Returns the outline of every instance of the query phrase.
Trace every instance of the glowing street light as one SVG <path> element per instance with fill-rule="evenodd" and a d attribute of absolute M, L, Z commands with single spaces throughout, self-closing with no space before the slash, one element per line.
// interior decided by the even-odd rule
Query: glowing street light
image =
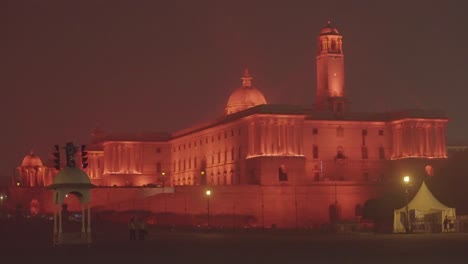
<path fill-rule="evenodd" d="M 411 182 L 410 176 L 405 176 L 404 175 L 403 180 L 405 187 L 405 193 L 406 211 L 406 233 L 410 233 L 410 221 L 408 204 L 409 202 L 409 194 L 408 187 L 410 186 L 410 182 Z"/>
<path fill-rule="evenodd" d="M 205 192 L 207 199 L 207 223 L 209 229 L 210 226 L 210 202 L 211 190 L 206 190 L 206 194 Z"/>
<path fill-rule="evenodd" d="M 163 191 L 164 193 L 166 179 L 166 177 L 165 179 L 166 174 L 163 170 L 163 172 L 161 172 L 161 177 L 162 183 Z"/>
<path fill-rule="evenodd" d="M 3 206 L 3 201 L 6 200 L 7 196 L 6 194 L 0 194 L 0 206 L 4 207 Z"/>

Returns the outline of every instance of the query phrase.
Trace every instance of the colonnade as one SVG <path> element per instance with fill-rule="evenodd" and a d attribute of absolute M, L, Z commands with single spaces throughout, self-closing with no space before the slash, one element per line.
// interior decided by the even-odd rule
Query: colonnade
<path fill-rule="evenodd" d="M 116 143 L 104 146 L 105 165 L 104 169 L 104 173 L 141 173 L 143 165 L 143 146 L 139 144 L 125 143 Z"/>
<path fill-rule="evenodd" d="M 445 122 L 423 122 L 409 121 L 396 124 L 393 124 L 392 130 L 393 134 L 393 158 L 406 157 L 408 156 L 413 157 L 446 157 Z"/>
<path fill-rule="evenodd" d="M 302 133 L 303 127 L 301 121 L 296 119 L 276 118 L 264 118 L 249 123 L 249 143 L 248 156 L 275 156 L 302 155 Z"/>

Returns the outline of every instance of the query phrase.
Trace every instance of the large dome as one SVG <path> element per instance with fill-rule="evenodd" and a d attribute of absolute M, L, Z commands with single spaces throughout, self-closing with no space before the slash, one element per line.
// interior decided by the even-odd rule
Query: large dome
<path fill-rule="evenodd" d="M 43 166 L 43 164 L 39 156 L 33 153 L 33 151 L 32 151 L 27 155 L 25 156 L 22 162 L 22 167 L 30 167 Z"/>
<path fill-rule="evenodd" d="M 263 94 L 258 89 L 251 85 L 252 77 L 249 75 L 248 70 L 245 70 L 244 75 L 241 79 L 242 79 L 242 86 L 233 91 L 228 100 L 225 110 L 225 114 L 227 115 L 235 113 L 258 105 L 267 104 L 267 102 Z"/>
<path fill-rule="evenodd" d="M 53 185 L 57 185 L 84 184 L 91 184 L 91 182 L 87 174 L 82 170 L 78 168 L 74 167 L 65 167 L 56 175 L 53 181 Z"/>

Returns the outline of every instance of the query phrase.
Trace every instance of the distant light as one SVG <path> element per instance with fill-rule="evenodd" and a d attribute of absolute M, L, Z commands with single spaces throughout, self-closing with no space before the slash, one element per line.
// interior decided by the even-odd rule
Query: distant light
<path fill-rule="evenodd" d="M 206 173 L 203 171 L 201 171 L 201 174 L 204 175 Z"/>
<path fill-rule="evenodd" d="M 18 182 L 15 184 L 18 186 L 20 186 L 20 183 Z"/>
<path fill-rule="evenodd" d="M 68 194 L 66 194 L 65 197 L 68 197 Z"/>
<path fill-rule="evenodd" d="M 160 173 L 163 175 L 161 176 L 165 176 L 165 172 Z"/>
<path fill-rule="evenodd" d="M 1 197 L 0 195 L 0 200 L 3 200 L 4 199 L 3 194 Z"/>
<path fill-rule="evenodd" d="M 410 177 L 408 176 L 404 176 L 404 178 L 403 179 L 405 183 L 409 183 L 410 181 Z"/>
<path fill-rule="evenodd" d="M 211 195 L 211 191 L 209 190 L 207 190 L 206 193 L 207 196 L 210 196 Z"/>

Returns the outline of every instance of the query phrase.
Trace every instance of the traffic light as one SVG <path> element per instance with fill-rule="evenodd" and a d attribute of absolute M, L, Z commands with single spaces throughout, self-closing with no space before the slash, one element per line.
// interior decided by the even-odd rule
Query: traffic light
<path fill-rule="evenodd" d="M 75 167 L 75 161 L 74 157 L 76 153 L 76 149 L 72 142 L 68 142 L 65 147 L 66 152 L 67 164 L 68 167 Z"/>
<path fill-rule="evenodd" d="M 58 170 L 60 170 L 60 162 L 61 164 L 60 157 L 60 149 L 59 145 L 54 145 L 53 160 L 54 164 L 54 168 Z"/>
<path fill-rule="evenodd" d="M 84 169 L 88 167 L 88 152 L 85 151 L 86 145 L 81 145 L 81 152 L 82 164 L 82 168 L 84 168 Z"/>

